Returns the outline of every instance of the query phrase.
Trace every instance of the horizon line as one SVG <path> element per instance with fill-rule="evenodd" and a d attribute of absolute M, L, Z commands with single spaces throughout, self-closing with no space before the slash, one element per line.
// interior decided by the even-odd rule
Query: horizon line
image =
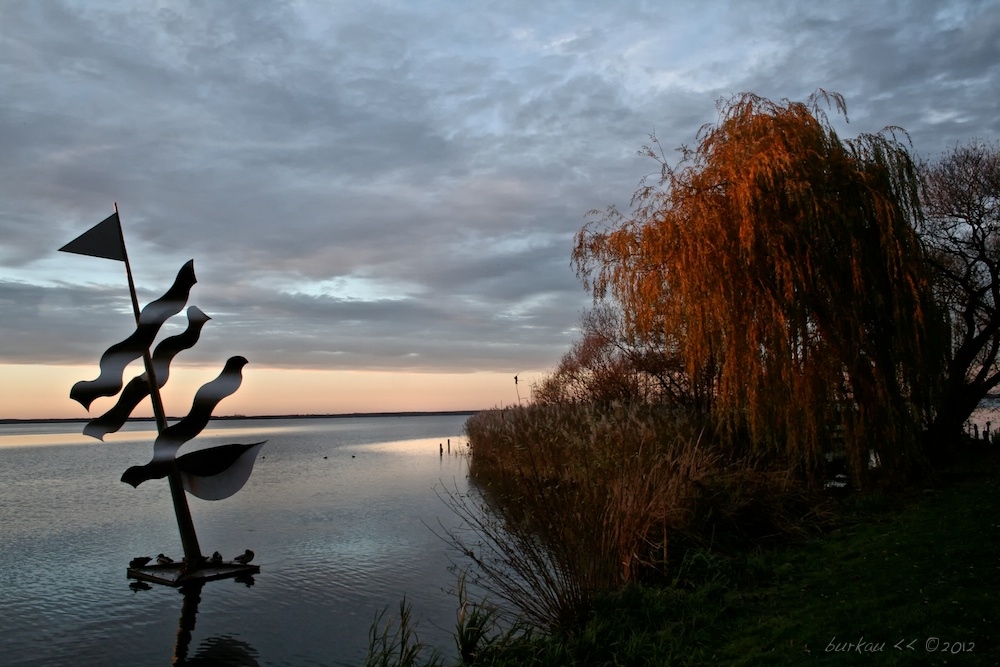
<path fill-rule="evenodd" d="M 481 411 L 481 409 L 473 410 L 448 410 L 402 411 L 358 412 L 344 413 L 307 413 L 264 415 L 245 415 L 239 414 L 219 416 L 212 416 L 209 421 L 286 419 L 299 418 L 328 418 L 385 417 L 426 416 L 471 415 Z M 30 423 L 58 423 L 89 422 L 93 418 L 79 417 L 67 418 L 0 418 L 0 425 Z M 155 421 L 155 417 L 130 417 L 126 423 L 132 422 Z M 167 419 L 176 420 L 183 418 L 176 416 L 168 416 Z"/>

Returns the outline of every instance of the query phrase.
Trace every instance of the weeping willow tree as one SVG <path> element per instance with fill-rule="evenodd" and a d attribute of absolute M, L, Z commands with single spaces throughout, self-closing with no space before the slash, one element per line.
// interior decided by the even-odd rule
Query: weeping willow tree
<path fill-rule="evenodd" d="M 772 101 L 747 93 L 719 103 L 720 122 L 701 128 L 695 148 L 682 148 L 682 162 L 671 168 L 654 142 L 644 150 L 662 164 L 658 183 L 643 182 L 633 197 L 631 214 L 625 216 L 613 208 L 583 228 L 576 238 L 573 259 L 579 275 L 596 300 L 612 299 L 621 305 L 628 334 L 655 343 L 679 360 L 722 439 L 790 457 L 807 475 L 814 476 L 824 453 L 844 451 L 857 484 L 868 483 L 874 460 L 881 471 L 900 479 L 923 466 L 919 436 L 932 412 L 934 387 L 941 364 L 938 322 L 914 224 L 921 216 L 915 167 L 895 128 L 845 141 L 835 133 L 823 108 L 847 115 L 843 97 L 820 90 L 805 103 Z"/>

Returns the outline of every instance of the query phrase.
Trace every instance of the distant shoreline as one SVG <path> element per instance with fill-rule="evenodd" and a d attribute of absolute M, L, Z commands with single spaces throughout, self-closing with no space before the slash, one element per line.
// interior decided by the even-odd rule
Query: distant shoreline
<path fill-rule="evenodd" d="M 386 412 L 366 412 L 323 414 L 248 415 L 212 416 L 211 421 L 252 420 L 301 419 L 322 418 L 327 419 L 350 418 L 387 417 L 444 416 L 474 415 L 481 410 L 458 410 L 456 411 L 408 411 Z M 40 418 L 28 419 L 0 418 L 0 425 L 40 423 L 58 423 L 89 422 L 89 418 Z M 130 422 L 151 422 L 155 421 L 153 417 L 135 417 L 128 420 Z M 173 421 L 181 417 L 167 417 Z"/>

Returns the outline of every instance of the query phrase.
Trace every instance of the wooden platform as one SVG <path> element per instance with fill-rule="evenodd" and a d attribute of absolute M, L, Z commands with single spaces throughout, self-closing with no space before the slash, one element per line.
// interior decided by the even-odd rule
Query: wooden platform
<path fill-rule="evenodd" d="M 253 575 L 260 572 L 260 566 L 252 564 L 243 564 L 232 562 L 225 562 L 217 564 L 206 563 L 193 570 L 187 570 L 184 564 L 176 563 L 163 565 L 157 564 L 152 564 L 136 568 L 128 567 L 127 572 L 127 577 L 133 579 L 177 587 L 193 583 L 200 583 L 214 580 Z"/>

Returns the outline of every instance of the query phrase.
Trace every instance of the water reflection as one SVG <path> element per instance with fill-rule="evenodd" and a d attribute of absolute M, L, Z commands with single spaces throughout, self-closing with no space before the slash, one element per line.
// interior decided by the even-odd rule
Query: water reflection
<path fill-rule="evenodd" d="M 179 663 L 175 661 L 175 665 L 183 664 L 189 667 L 208 667 L 222 665 L 231 665 L 235 667 L 258 667 L 259 664 L 256 659 L 257 654 L 254 648 L 245 642 L 228 636 L 221 636 L 208 638 L 201 644 L 197 653 L 185 662 Z"/>
<path fill-rule="evenodd" d="M 369 627 L 376 610 L 396 607 L 404 594 L 420 624 L 420 639 L 451 658 L 454 575 L 447 569 L 450 558 L 460 559 L 427 526 L 452 528 L 460 521 L 433 492 L 438 484 L 466 491 L 467 458 L 454 455 L 464 449 L 460 416 L 277 420 L 259 425 L 271 428 L 286 426 L 287 434 L 267 434 L 270 441 L 249 482 L 237 499 L 215 502 L 190 500 L 198 532 L 222 553 L 237 554 L 252 543 L 267 571 L 250 589 L 236 583 L 216 582 L 200 595 L 196 629 L 188 631 L 186 645 L 178 645 L 181 605 L 177 588 L 123 581 L 125 567 L 137 553 L 179 551 L 177 528 L 166 483 L 137 491 L 117 481 L 123 471 L 149 450 L 149 441 L 96 442 L 82 446 L 0 446 L 0 664 L 72 667 L 81 664 L 168 664 L 177 647 L 184 664 L 210 664 L 233 652 L 232 663 L 309 664 L 345 667 L 361 664 L 367 652 Z M 79 429 L 79 423 L 2 426 L 0 436 L 38 434 L 40 441 Z M 67 589 L 51 585 L 54 577 L 76 583 Z M 255 428 L 258 423 L 226 422 L 226 427 Z"/>
<path fill-rule="evenodd" d="M 228 635 L 220 635 L 209 637 L 201 641 L 194 653 L 189 655 L 192 636 L 196 626 L 197 616 L 203 588 L 207 582 L 202 581 L 184 585 L 178 589 L 182 596 L 182 600 L 171 664 L 175 667 L 194 667 L 216 665 L 227 665 L 253 667 L 259 666 L 257 650 L 247 642 Z M 143 581 L 132 581 L 129 585 L 130 590 L 136 593 L 153 589 L 151 585 Z M 234 578 L 235 582 L 241 583 L 247 587 L 252 587 L 256 581 L 250 573 Z"/>
<path fill-rule="evenodd" d="M 196 618 L 202 590 L 204 586 L 204 582 L 200 582 L 181 587 L 183 599 L 175 644 L 172 665 L 181 666 L 186 664 L 189 645 L 196 623 Z"/>

